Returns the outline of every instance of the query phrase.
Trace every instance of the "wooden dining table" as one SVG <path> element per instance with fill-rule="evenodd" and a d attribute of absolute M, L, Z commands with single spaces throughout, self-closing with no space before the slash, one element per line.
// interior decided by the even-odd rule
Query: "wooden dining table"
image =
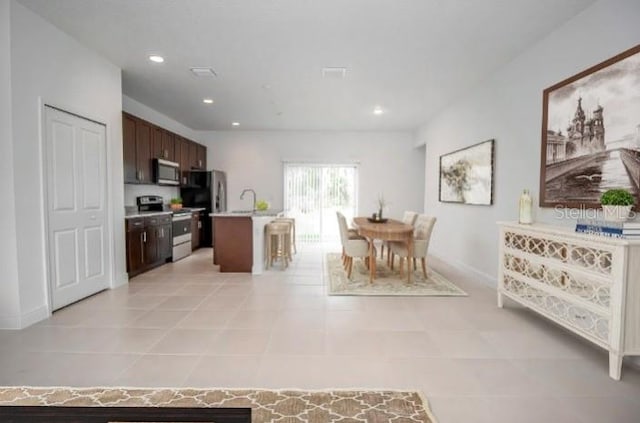
<path fill-rule="evenodd" d="M 411 282 L 412 276 L 412 271 L 411 266 L 412 260 L 410 259 L 413 255 L 413 235 L 414 227 L 397 220 L 389 219 L 385 222 L 372 222 L 366 217 L 355 217 L 353 220 L 354 225 L 359 234 L 367 239 L 369 243 L 369 256 L 370 284 L 375 279 L 376 265 L 376 257 L 374 245 L 374 240 L 379 239 L 385 241 L 400 241 L 406 244 L 409 257 L 407 260 L 407 268 L 408 282 Z"/>

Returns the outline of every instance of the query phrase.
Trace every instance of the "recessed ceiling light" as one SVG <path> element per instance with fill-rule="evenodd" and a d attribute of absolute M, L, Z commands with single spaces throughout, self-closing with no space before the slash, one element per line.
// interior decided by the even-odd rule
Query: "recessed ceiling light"
<path fill-rule="evenodd" d="M 150 55 L 149 58 L 149 60 L 155 63 L 162 63 L 164 62 L 164 58 L 162 56 L 156 55 Z"/>
<path fill-rule="evenodd" d="M 214 102 L 214 100 L 210 98 L 204 98 L 203 101 L 203 103 L 208 104 L 213 104 Z"/>
<path fill-rule="evenodd" d="M 373 114 L 377 115 L 381 115 L 385 112 L 384 111 L 380 106 L 376 106 L 373 111 Z"/>
<path fill-rule="evenodd" d="M 240 125 L 240 123 L 238 122 L 232 122 L 232 126 L 235 126 L 236 127 Z"/>

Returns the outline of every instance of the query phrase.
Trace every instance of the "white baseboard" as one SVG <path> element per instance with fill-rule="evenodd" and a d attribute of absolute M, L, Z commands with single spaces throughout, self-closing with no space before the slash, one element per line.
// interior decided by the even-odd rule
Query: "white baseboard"
<path fill-rule="evenodd" d="M 50 314 L 47 306 L 43 305 L 29 312 L 24 313 L 21 315 L 0 317 L 0 329 L 13 330 L 21 330 L 38 322 L 48 318 Z"/>
<path fill-rule="evenodd" d="M 49 309 L 45 304 L 29 312 L 22 314 L 20 321 L 20 329 L 22 329 L 32 325 L 40 321 L 47 319 L 50 315 Z"/>
<path fill-rule="evenodd" d="M 20 317 L 18 316 L 2 316 L 4 317 L 0 317 L 0 329 L 5 330 L 16 330 L 20 329 Z"/>
<path fill-rule="evenodd" d="M 476 276 L 482 283 L 496 289 L 497 283 L 496 278 L 477 269 L 457 259 L 453 259 L 436 253 L 431 253 L 429 254 L 444 262 L 452 266 L 460 268 L 467 272 L 472 274 Z"/>
<path fill-rule="evenodd" d="M 113 278 L 110 288 L 110 289 L 114 289 L 129 283 L 129 279 L 128 274 L 125 272 L 120 274 Z"/>

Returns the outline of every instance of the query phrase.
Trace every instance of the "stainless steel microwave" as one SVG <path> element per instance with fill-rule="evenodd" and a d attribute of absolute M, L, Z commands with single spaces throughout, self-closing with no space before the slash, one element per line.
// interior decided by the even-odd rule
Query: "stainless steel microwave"
<path fill-rule="evenodd" d="M 179 164 L 174 162 L 169 161 L 162 159 L 155 159 L 154 164 L 154 168 L 155 182 L 159 185 L 180 185 L 180 171 Z"/>

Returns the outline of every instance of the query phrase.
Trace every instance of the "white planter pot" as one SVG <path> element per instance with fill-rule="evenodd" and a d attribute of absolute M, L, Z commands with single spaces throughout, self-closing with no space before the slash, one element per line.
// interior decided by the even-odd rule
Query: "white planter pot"
<path fill-rule="evenodd" d="M 602 208 L 603 210 L 604 220 L 608 221 L 621 222 L 628 220 L 630 214 L 633 206 L 621 206 L 603 205 Z"/>

